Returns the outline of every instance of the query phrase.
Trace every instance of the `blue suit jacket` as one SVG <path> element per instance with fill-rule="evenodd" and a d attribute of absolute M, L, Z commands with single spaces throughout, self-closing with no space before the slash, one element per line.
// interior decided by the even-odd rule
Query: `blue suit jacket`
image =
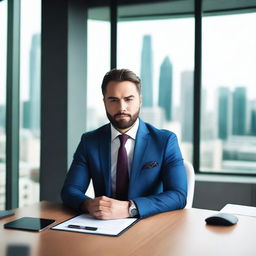
<path fill-rule="evenodd" d="M 166 130 L 160 130 L 140 120 L 138 131 L 136 137 L 132 167 L 131 165 L 128 199 L 134 201 L 138 209 L 141 218 L 143 218 L 157 213 L 184 208 L 186 204 L 187 188 L 187 182 L 185 170 L 181 153 L 178 144 L 177 138 L 175 134 Z M 63 203 L 79 211 L 81 203 L 88 198 L 85 193 L 92 178 L 96 198 L 103 195 L 111 197 L 111 132 L 110 123 L 96 130 L 83 134 L 81 140 L 75 153 L 73 161 L 65 181 L 61 194 Z"/>

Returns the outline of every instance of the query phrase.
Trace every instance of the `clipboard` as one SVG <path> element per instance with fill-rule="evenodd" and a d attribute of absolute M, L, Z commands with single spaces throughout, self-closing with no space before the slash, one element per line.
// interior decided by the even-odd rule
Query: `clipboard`
<path fill-rule="evenodd" d="M 96 219 L 90 215 L 88 214 L 82 214 L 71 218 L 52 227 L 50 229 L 54 230 L 83 233 L 90 234 L 98 235 L 113 236 L 119 236 L 132 226 L 140 220 L 137 218 L 130 218 L 110 220 L 102 220 Z"/>

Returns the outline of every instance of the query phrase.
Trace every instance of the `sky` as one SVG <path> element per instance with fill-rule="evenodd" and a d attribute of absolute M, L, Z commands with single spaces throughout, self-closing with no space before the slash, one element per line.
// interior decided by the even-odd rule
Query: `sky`
<path fill-rule="evenodd" d="M 29 54 L 31 45 L 31 41 L 33 34 L 41 33 L 41 1 L 37 0 L 21 0 L 21 17 L 20 38 L 21 36 L 20 45 L 20 76 L 21 90 L 20 88 L 21 99 L 24 100 L 28 99 L 29 83 Z M 0 105 L 5 101 L 6 85 L 5 87 L 6 69 L 6 62 L 7 32 L 7 1 L 2 1 L 0 4 L 0 33 L 1 37 L 0 44 Z"/>
<path fill-rule="evenodd" d="M 255 73 L 256 61 L 256 34 L 255 30 L 256 18 L 256 13 L 208 17 L 203 18 L 202 64 L 202 86 L 207 89 L 209 95 L 214 95 L 218 86 L 227 86 L 232 89 L 238 86 L 247 86 L 249 99 L 256 98 L 256 77 Z M 152 39 L 154 71 L 153 77 L 154 85 L 155 105 L 157 100 L 159 73 L 160 66 L 165 56 L 169 56 L 173 67 L 173 76 L 174 104 L 179 105 L 180 73 L 184 70 L 194 70 L 194 18 L 183 18 L 182 19 L 120 22 L 118 24 L 118 58 L 117 62 L 118 68 L 128 68 L 140 75 L 140 66 L 142 42 L 143 35 L 151 35 Z M 88 105 L 92 107 L 102 104 L 102 99 L 100 87 L 103 76 L 110 68 L 110 24 L 106 22 L 88 20 L 88 75 L 87 79 L 88 85 Z M 29 74 L 29 53 L 32 35 L 41 31 L 40 11 L 41 11 L 40 1 L 23 0 L 21 6 L 21 100 L 28 99 Z M 0 3 L 0 32 L 1 36 L 0 45 L 0 105 L 4 102 L 5 96 L 6 43 L 3 39 L 6 34 L 6 0 Z M 207 101 L 210 107 L 214 107 L 214 98 Z"/>
<path fill-rule="evenodd" d="M 221 86 L 227 86 L 233 91 L 235 87 L 242 86 L 246 86 L 249 99 L 256 99 L 256 78 L 255 74 L 256 60 L 256 34 L 254 26 L 256 23 L 256 13 L 250 13 L 248 14 L 239 14 L 224 16 L 207 17 L 203 18 L 202 33 L 202 87 L 207 89 L 207 93 L 208 97 L 207 102 L 209 110 L 213 108 L 216 101 L 216 96 L 217 88 Z M 156 105 L 160 65 L 165 56 L 169 56 L 173 66 L 173 76 L 174 104 L 179 105 L 180 75 L 183 70 L 194 70 L 194 18 L 185 18 L 183 19 L 121 22 L 118 25 L 118 58 L 117 62 L 118 68 L 128 68 L 140 75 L 140 68 L 142 41 L 143 35 L 151 35 L 152 39 L 153 57 L 154 66 L 153 72 L 155 103 Z M 105 22 L 89 21 L 90 34 L 88 41 L 88 63 L 91 70 L 88 74 L 88 85 L 90 86 L 88 90 L 88 105 L 97 107 L 101 103 L 102 99 L 100 89 L 101 80 L 104 74 L 109 68 L 109 23 Z"/>

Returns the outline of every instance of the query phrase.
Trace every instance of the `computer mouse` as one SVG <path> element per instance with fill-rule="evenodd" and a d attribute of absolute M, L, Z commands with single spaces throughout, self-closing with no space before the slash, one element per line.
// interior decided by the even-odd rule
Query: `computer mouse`
<path fill-rule="evenodd" d="M 238 222 L 238 218 L 235 216 L 231 214 L 225 213 L 219 213 L 205 219 L 206 223 L 209 225 L 229 226 L 236 224 Z"/>

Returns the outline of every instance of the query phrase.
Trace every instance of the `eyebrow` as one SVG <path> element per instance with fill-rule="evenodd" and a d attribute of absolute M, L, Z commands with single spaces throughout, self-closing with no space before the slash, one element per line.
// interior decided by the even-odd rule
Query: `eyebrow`
<path fill-rule="evenodd" d="M 111 100 L 112 99 L 119 99 L 119 98 L 111 96 L 110 95 L 107 99 Z"/>
<path fill-rule="evenodd" d="M 131 95 L 124 97 L 124 99 L 132 98 L 136 97 L 134 95 Z M 118 97 L 110 96 L 107 98 L 111 100 L 112 99 L 120 99 Z"/>
<path fill-rule="evenodd" d="M 126 97 L 124 97 L 124 99 L 128 99 L 136 97 L 134 95 L 130 95 Z"/>

